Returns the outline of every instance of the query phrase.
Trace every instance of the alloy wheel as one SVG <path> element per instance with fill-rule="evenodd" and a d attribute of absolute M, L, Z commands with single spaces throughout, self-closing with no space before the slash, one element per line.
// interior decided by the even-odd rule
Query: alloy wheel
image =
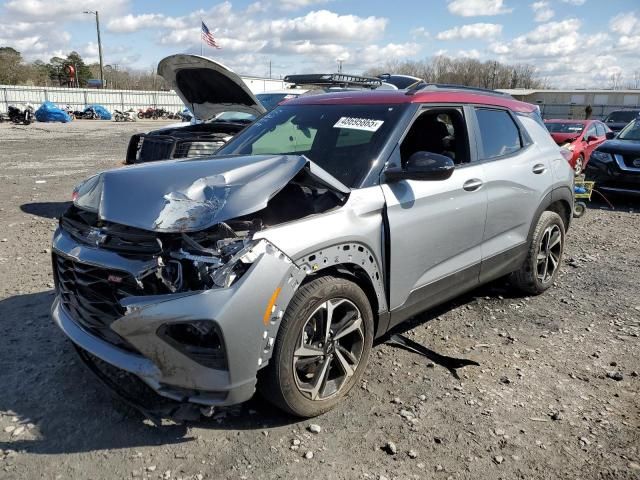
<path fill-rule="evenodd" d="M 578 157 L 578 159 L 577 159 L 574 167 L 574 171 L 576 176 L 580 175 L 582 173 L 584 161 L 582 157 Z"/>
<path fill-rule="evenodd" d="M 552 224 L 545 229 L 540 242 L 537 258 L 537 278 L 543 283 L 548 283 L 553 277 L 559 266 L 562 249 L 562 233 L 558 225 Z"/>
<path fill-rule="evenodd" d="M 354 374 L 360 362 L 364 348 L 365 334 L 361 312 L 352 301 L 342 298 L 335 298 L 326 301 L 313 311 L 303 326 L 299 342 L 293 356 L 293 365 L 297 389 L 310 400 L 325 400 L 339 393 Z"/>

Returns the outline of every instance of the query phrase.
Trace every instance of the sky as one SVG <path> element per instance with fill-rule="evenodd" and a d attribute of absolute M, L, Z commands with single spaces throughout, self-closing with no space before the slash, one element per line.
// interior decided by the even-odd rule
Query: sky
<path fill-rule="evenodd" d="M 640 75 L 640 0 L 365 0 L 236 0 L 218 1 L 184 0 L 177 1 L 123 0 L 0 0 L 0 46 L 10 46 L 20 51 L 27 60 L 47 60 L 76 50 L 90 63 L 98 58 L 94 15 L 82 14 L 83 10 L 98 10 L 100 15 L 104 63 L 150 70 L 165 56 L 175 53 L 201 53 L 200 20 L 204 20 L 222 48 L 218 50 L 205 45 L 204 54 L 221 62 L 243 75 L 268 76 L 270 63 L 274 77 L 288 74 L 337 71 L 337 59 L 343 60 L 343 71 L 356 74 L 390 60 L 420 60 L 440 54 L 449 56 L 532 64 L 553 87 L 610 87 L 612 75 L 621 74 L 623 84 L 633 81 L 634 75 Z"/>

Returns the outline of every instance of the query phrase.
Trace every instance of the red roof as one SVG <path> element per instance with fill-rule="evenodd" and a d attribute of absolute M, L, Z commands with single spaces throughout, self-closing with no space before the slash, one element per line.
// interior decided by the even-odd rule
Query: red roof
<path fill-rule="evenodd" d="M 420 91 L 407 95 L 405 91 L 376 90 L 372 91 L 351 91 L 303 96 L 287 101 L 287 105 L 357 104 L 396 104 L 419 103 L 443 103 L 466 104 L 477 104 L 497 106 L 508 108 L 513 111 L 524 112 L 532 112 L 537 108 L 531 104 L 515 100 L 507 96 L 492 95 L 479 92 L 465 92 L 452 90 L 430 91 Z"/>

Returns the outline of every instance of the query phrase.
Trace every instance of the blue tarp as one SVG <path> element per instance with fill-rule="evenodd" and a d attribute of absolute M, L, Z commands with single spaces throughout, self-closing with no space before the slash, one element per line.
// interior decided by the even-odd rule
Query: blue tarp
<path fill-rule="evenodd" d="M 86 107 L 84 111 L 86 112 L 89 108 L 93 108 L 101 120 L 109 120 L 113 119 L 111 114 L 104 106 L 96 104 L 94 104 Z"/>
<path fill-rule="evenodd" d="M 36 110 L 35 115 L 36 119 L 40 122 L 61 122 L 66 123 L 71 121 L 71 117 L 64 111 L 59 108 L 54 104 L 49 101 L 45 102 Z"/>

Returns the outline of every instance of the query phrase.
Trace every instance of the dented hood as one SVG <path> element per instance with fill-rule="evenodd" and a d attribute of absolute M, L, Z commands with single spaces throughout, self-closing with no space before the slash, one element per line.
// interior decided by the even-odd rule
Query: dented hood
<path fill-rule="evenodd" d="M 158 74 L 164 78 L 176 92 L 181 99 L 198 120 L 206 121 L 223 112 L 242 112 L 258 116 L 266 111 L 242 79 L 234 72 L 222 64 L 201 56 L 182 54 L 178 54 L 164 58 L 158 65 Z"/>
<path fill-rule="evenodd" d="M 291 155 L 264 156 L 224 156 L 202 159 L 156 162 L 103 172 L 88 179 L 76 189 L 74 202 L 79 208 L 96 212 L 101 220 L 153 231 L 164 232 L 195 231 L 205 229 L 221 222 L 252 213 L 265 208 L 269 200 L 303 169 L 320 184 L 346 195 L 350 190 L 328 173 L 303 156 Z"/>

